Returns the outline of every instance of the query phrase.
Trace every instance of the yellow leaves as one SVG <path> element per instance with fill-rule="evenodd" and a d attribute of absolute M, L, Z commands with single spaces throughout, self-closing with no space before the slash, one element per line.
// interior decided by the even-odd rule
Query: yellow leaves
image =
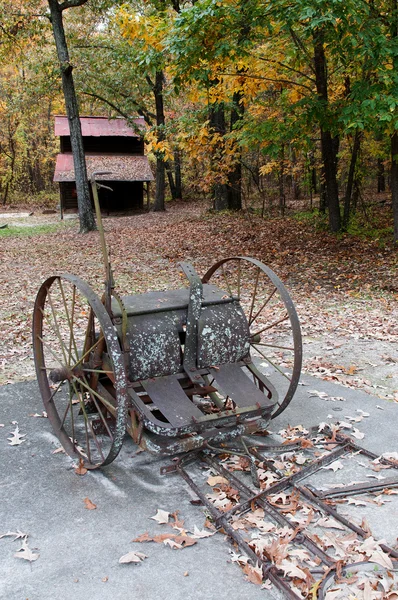
<path fill-rule="evenodd" d="M 260 167 L 259 171 L 261 175 L 266 175 L 271 173 L 279 168 L 279 162 L 275 161 L 270 161 L 261 167 Z"/>
<path fill-rule="evenodd" d="M 156 155 L 160 154 L 164 161 L 173 160 L 173 152 L 171 147 L 169 141 L 165 140 L 159 140 L 157 136 L 156 131 L 151 131 L 146 134 L 145 140 L 147 147 L 147 151 L 152 153 Z"/>
<path fill-rule="evenodd" d="M 153 50 L 162 53 L 165 49 L 164 39 L 168 29 L 167 24 L 167 15 L 165 20 L 154 14 L 150 15 L 143 15 L 136 12 L 130 12 L 125 8 L 121 8 L 117 18 L 122 34 L 131 44 L 138 42 L 142 47 L 144 51 Z"/>

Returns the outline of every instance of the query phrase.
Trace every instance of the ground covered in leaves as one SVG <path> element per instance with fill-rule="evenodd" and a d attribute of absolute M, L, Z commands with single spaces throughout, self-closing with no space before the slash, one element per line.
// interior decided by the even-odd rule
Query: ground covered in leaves
<path fill-rule="evenodd" d="M 104 222 L 118 291 L 123 294 L 181 287 L 183 280 L 176 264 L 182 260 L 190 261 L 201 275 L 219 258 L 236 255 L 254 256 L 274 269 L 287 286 L 294 300 L 303 330 L 304 352 L 304 370 L 314 375 L 364 389 L 392 401 L 398 401 L 398 352 L 396 346 L 398 331 L 398 305 L 397 252 L 390 247 L 380 248 L 378 240 L 362 240 L 355 237 L 343 236 L 339 238 L 316 229 L 310 221 L 291 218 L 265 220 L 253 215 L 210 214 L 202 203 L 179 203 L 169 207 L 167 212 L 105 218 Z M 7 383 L 34 377 L 31 338 L 31 318 L 35 296 L 40 283 L 48 276 L 65 272 L 76 274 L 86 280 L 97 292 L 101 292 L 104 279 L 98 232 L 79 236 L 77 221 L 71 219 L 59 224 L 56 215 L 34 216 L 19 220 L 14 218 L 0 234 L 1 279 L 0 382 Z"/>

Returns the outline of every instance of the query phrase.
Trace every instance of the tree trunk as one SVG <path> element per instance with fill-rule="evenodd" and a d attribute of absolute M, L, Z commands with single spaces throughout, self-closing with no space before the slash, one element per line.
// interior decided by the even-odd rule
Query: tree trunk
<path fill-rule="evenodd" d="M 155 201 L 153 211 L 165 211 L 165 167 L 163 159 L 158 157 L 156 161 L 156 174 L 155 183 L 156 187 L 155 194 Z"/>
<path fill-rule="evenodd" d="M 362 137 L 362 132 L 358 130 L 355 133 L 350 164 L 347 182 L 347 186 L 344 201 L 343 225 L 344 229 L 347 229 L 349 222 L 350 218 L 350 214 L 351 200 L 354 181 L 355 171 L 358 155 L 360 150 L 360 146 Z"/>
<path fill-rule="evenodd" d="M 174 165 L 175 181 L 176 195 L 176 199 L 183 199 L 182 187 L 181 166 L 181 153 L 177 148 L 174 152 Z"/>
<path fill-rule="evenodd" d="M 220 103 L 212 106 L 210 110 L 210 126 L 213 131 L 219 134 L 223 137 L 226 133 L 225 118 L 224 107 L 222 103 Z M 217 211 L 227 210 L 229 208 L 228 199 L 228 188 L 226 184 L 222 183 L 215 183 L 213 187 L 212 197 L 213 199 L 213 208 Z"/>
<path fill-rule="evenodd" d="M 398 245 L 398 133 L 396 129 L 391 137 L 391 166 L 390 177 L 391 181 L 390 183 L 392 198 L 393 217 L 394 227 L 394 236 L 393 238 L 394 244 Z M 398 38 L 398 0 L 392 0 L 391 13 L 392 20 L 391 21 L 391 35 L 395 42 Z M 393 61 L 394 70 L 397 71 L 398 67 L 398 59 L 395 54 Z"/>
<path fill-rule="evenodd" d="M 391 184 L 392 204 L 393 210 L 394 232 L 394 243 L 398 245 L 398 133 L 396 130 L 391 138 Z"/>
<path fill-rule="evenodd" d="M 239 150 L 237 158 L 237 161 L 232 172 L 228 175 L 228 208 L 231 210 L 237 211 L 242 209 L 242 191 L 241 189 L 242 175 L 241 154 Z M 230 129 L 232 132 L 237 122 L 243 118 L 244 111 L 244 107 L 242 103 L 242 96 L 240 92 L 235 92 L 233 96 L 233 106 L 231 110 Z"/>
<path fill-rule="evenodd" d="M 164 129 L 165 121 L 163 97 L 163 86 L 164 76 L 163 71 L 157 71 L 155 75 L 155 82 L 153 89 L 155 101 L 157 132 L 157 141 L 160 142 L 164 141 L 165 137 Z M 156 186 L 154 211 L 165 211 L 165 164 L 163 156 L 157 156 L 156 171 Z"/>
<path fill-rule="evenodd" d="M 379 158 L 377 161 L 377 193 L 380 193 L 385 192 L 386 188 L 385 175 L 385 171 L 384 164 L 383 160 Z"/>
<path fill-rule="evenodd" d="M 331 117 L 328 114 L 328 93 L 327 70 L 326 56 L 324 50 L 324 36 L 322 30 L 319 29 L 314 32 L 314 63 L 318 98 L 322 108 L 320 116 L 321 142 L 322 159 L 324 170 L 325 186 L 329 215 L 329 226 L 332 232 L 338 232 L 341 228 L 341 220 L 338 191 L 337 178 L 337 154 L 336 150 L 337 142 L 336 138 L 332 134 L 329 125 Z"/>
<path fill-rule="evenodd" d="M 177 199 L 176 188 L 173 172 L 172 167 L 170 163 L 170 161 L 166 161 L 165 164 L 165 168 L 167 175 L 170 191 L 172 199 L 175 200 Z"/>
<path fill-rule="evenodd" d="M 88 182 L 78 106 L 72 73 L 73 67 L 70 61 L 63 23 L 62 9 L 57 0 L 48 0 L 50 10 L 53 33 L 59 61 L 62 79 L 62 84 L 69 126 L 72 151 L 73 155 L 78 206 L 80 225 L 80 232 L 83 233 L 97 229 L 92 209 Z M 86 3 L 82 1 L 74 3 L 76 6 Z"/>
<path fill-rule="evenodd" d="M 285 212 L 285 191 L 284 187 L 285 169 L 284 170 L 285 162 L 285 146 L 283 143 L 282 145 L 279 164 L 280 164 L 279 172 L 278 176 L 279 198 L 279 211 L 281 216 L 284 216 Z"/>

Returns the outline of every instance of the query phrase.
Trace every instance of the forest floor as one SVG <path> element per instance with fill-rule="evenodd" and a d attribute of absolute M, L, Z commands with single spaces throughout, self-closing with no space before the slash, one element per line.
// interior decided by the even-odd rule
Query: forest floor
<path fill-rule="evenodd" d="M 316 228 L 313 221 L 306 218 L 285 217 L 266 220 L 252 214 L 211 214 L 202 203 L 177 203 L 169 206 L 165 213 L 150 213 L 128 216 L 113 216 L 103 219 L 118 291 L 122 294 L 181 287 L 181 276 L 176 263 L 185 260 L 192 263 L 200 275 L 219 259 L 227 256 L 242 255 L 257 257 L 276 272 L 288 288 L 296 307 L 302 327 L 304 347 L 304 370 L 310 374 L 364 390 L 385 399 L 398 403 L 398 254 L 389 243 L 381 245 L 380 239 L 366 239 L 345 235 L 337 237 Z M 59 222 L 57 215 L 40 215 L 18 218 L 9 213 L 7 218 L 0 218 L 0 225 L 7 223 L 8 227 L 0 230 L 0 253 L 2 267 L 0 277 L 2 296 L 0 311 L 0 384 L 35 378 L 31 339 L 31 318 L 35 296 L 41 282 L 51 275 L 67 272 L 78 275 L 87 281 L 98 293 L 102 290 L 103 274 L 98 231 L 79 236 L 76 218 Z"/>

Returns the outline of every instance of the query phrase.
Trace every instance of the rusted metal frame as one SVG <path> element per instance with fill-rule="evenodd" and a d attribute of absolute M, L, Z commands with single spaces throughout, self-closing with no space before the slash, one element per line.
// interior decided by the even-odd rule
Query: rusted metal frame
<path fill-rule="evenodd" d="M 246 511 L 254 500 L 255 503 L 259 499 L 265 498 L 266 496 L 277 493 L 294 484 L 298 480 L 305 478 L 314 473 L 323 466 L 332 462 L 342 454 L 343 454 L 347 446 L 341 446 L 341 447 L 333 451 L 328 455 L 321 458 L 313 462 L 296 473 L 287 477 L 282 478 L 281 480 L 273 485 L 257 494 L 252 495 L 250 499 L 242 503 L 236 505 L 231 511 L 236 512 Z"/>
<path fill-rule="evenodd" d="M 184 347 L 183 366 L 186 373 L 193 382 L 202 383 L 204 382 L 203 378 L 197 371 L 198 322 L 201 311 L 203 291 L 203 286 L 199 277 L 191 265 L 187 263 L 180 263 L 181 268 L 188 279 L 190 285 L 189 296 L 189 302 L 187 311 L 186 332 Z"/>
<path fill-rule="evenodd" d="M 271 396 L 267 396 L 275 399 L 275 403 L 278 403 L 279 395 L 275 387 L 271 383 L 256 367 L 253 363 L 248 363 L 245 365 L 255 379 L 256 378 L 265 387 Z"/>
<path fill-rule="evenodd" d="M 305 486 L 301 486 L 296 484 L 292 487 L 295 489 L 306 498 L 311 502 L 331 516 L 356 533 L 361 537 L 365 539 L 368 535 L 366 531 L 341 515 L 333 508 L 327 504 L 321 501 L 310 489 Z"/>
<path fill-rule="evenodd" d="M 162 306 L 150 308 L 147 310 L 139 310 L 129 311 L 128 306 L 126 310 L 128 317 L 133 316 L 138 316 L 168 312 L 182 311 L 188 308 L 189 302 L 189 298 L 187 304 L 179 304 L 167 306 L 167 310 Z M 215 300 L 208 300 L 202 299 L 201 307 L 205 307 L 217 305 L 230 304 L 239 299 L 236 297 L 228 297 Z"/>
<path fill-rule="evenodd" d="M 227 425 L 237 423 L 244 423 L 245 418 L 256 417 L 260 418 L 268 416 L 271 407 L 258 407 L 257 405 L 231 410 L 227 410 L 222 413 L 205 415 L 189 424 L 181 427 L 173 427 L 153 416 L 147 405 L 143 403 L 133 387 L 129 386 L 128 391 L 131 401 L 143 420 L 146 428 L 153 433 L 170 437 L 175 437 L 189 433 L 194 433 L 199 432 L 217 423 L 217 425 Z"/>
<path fill-rule="evenodd" d="M 308 488 L 315 494 L 317 498 L 326 499 L 343 496 L 360 495 L 380 491 L 387 488 L 398 487 L 398 480 L 394 479 L 387 479 L 379 483 L 371 483 L 357 484 L 348 486 L 334 490 L 324 491 L 315 490 L 311 487 Z"/>
<path fill-rule="evenodd" d="M 316 505 L 322 510 L 347 527 L 364 539 L 368 537 L 369 533 L 341 515 L 337 511 L 317 497 L 310 489 L 305 486 L 294 485 L 294 489 L 296 489 L 309 500 Z M 383 543 L 379 544 L 383 551 L 389 554 L 395 558 L 398 558 L 398 551 Z"/>
<path fill-rule="evenodd" d="M 321 457 L 299 471 L 289 476 L 283 478 L 281 481 L 274 484 L 253 498 L 274 494 L 294 484 L 298 481 L 307 477 L 313 474 L 321 468 L 333 462 L 343 454 L 345 453 L 350 444 L 346 443 L 328 453 L 328 454 Z"/>
<path fill-rule="evenodd" d="M 274 566 L 272 562 L 258 556 L 255 552 L 237 531 L 235 531 L 224 514 L 217 510 L 212 503 L 208 500 L 203 492 L 195 483 L 184 468 L 184 461 L 177 462 L 176 469 L 193 491 L 207 508 L 212 518 L 217 524 L 219 529 L 223 529 L 228 536 L 237 544 L 239 548 L 250 560 L 253 566 L 261 565 L 264 578 L 268 578 L 278 589 L 285 593 L 286 597 L 292 600 L 301 600 L 299 596 L 293 592 L 288 583 L 282 577 L 278 575 L 278 569 Z"/>
<path fill-rule="evenodd" d="M 287 526 L 293 530 L 298 526 L 289 520 L 286 516 L 282 514 L 264 498 L 259 498 L 253 499 L 252 490 L 237 477 L 210 457 L 206 455 L 202 455 L 202 460 L 211 466 L 222 475 L 230 480 L 233 485 L 248 497 L 248 500 L 243 503 L 238 504 L 226 513 L 222 513 L 227 520 L 237 514 L 244 514 L 251 510 L 253 502 L 259 506 L 275 521 L 282 526 Z M 297 543 L 301 543 L 311 552 L 320 558 L 326 564 L 330 567 L 334 565 L 335 561 L 320 548 L 304 533 L 301 530 L 294 538 Z M 244 507 L 243 511 L 238 507 Z"/>
<path fill-rule="evenodd" d="M 398 469 L 398 461 L 393 461 L 376 454 L 366 449 L 354 442 L 350 436 L 342 433 L 337 433 L 336 438 L 337 442 L 349 442 L 350 445 L 353 451 L 360 453 L 367 457 L 373 459 L 371 460 L 379 459 L 382 464 L 388 465 L 395 469 Z"/>
<path fill-rule="evenodd" d="M 98 188 L 101 187 L 112 189 L 107 186 L 105 186 L 96 182 L 96 176 L 110 174 L 110 172 L 100 171 L 92 172 L 91 181 L 92 190 L 98 228 L 100 236 L 101 247 L 105 271 L 105 295 L 106 293 L 105 307 L 109 315 L 111 315 L 111 302 L 112 292 L 114 288 L 114 280 L 109 259 L 103 225 L 98 194 Z"/>

